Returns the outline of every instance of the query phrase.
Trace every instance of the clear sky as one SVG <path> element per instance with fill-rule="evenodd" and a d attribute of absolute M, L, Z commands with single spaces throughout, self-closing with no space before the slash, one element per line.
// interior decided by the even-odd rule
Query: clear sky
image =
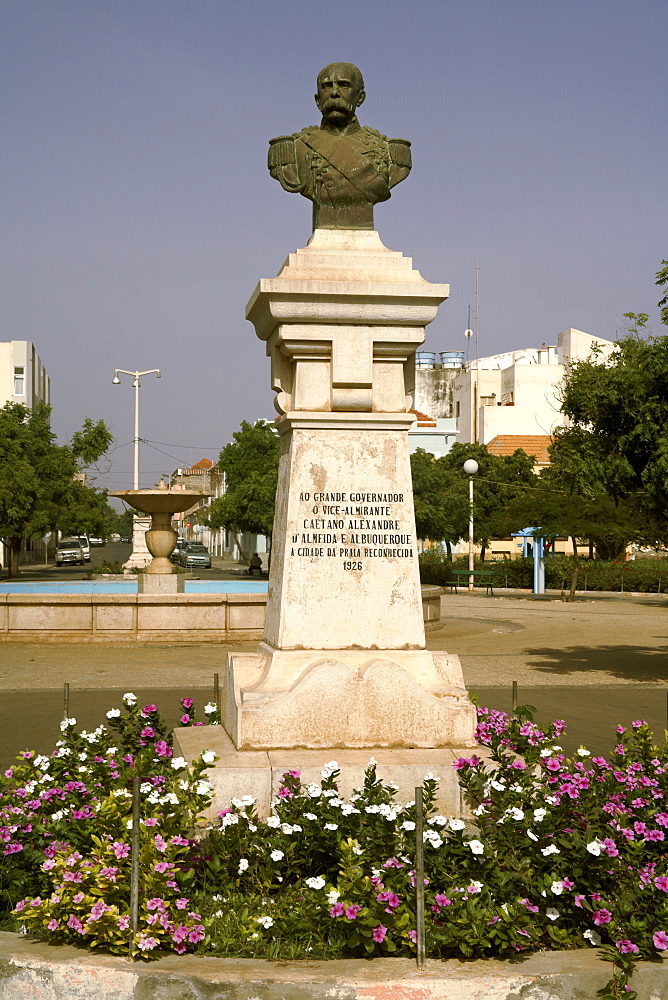
<path fill-rule="evenodd" d="M 113 368 L 162 370 L 162 380 L 147 377 L 141 391 L 142 486 L 206 455 L 214 459 L 242 420 L 275 416 L 265 348 L 244 318 L 245 305 L 260 277 L 274 277 L 288 253 L 306 244 L 310 233 L 310 203 L 283 191 L 266 170 L 267 140 L 317 122 L 315 76 L 329 61 L 354 61 L 364 72 L 367 95 L 360 122 L 412 141 L 414 171 L 374 213 L 383 243 L 410 256 L 427 280 L 451 283 L 451 297 L 429 329 L 425 350 L 463 350 L 468 305 L 473 303 L 478 260 L 480 355 L 552 342 L 568 326 L 608 339 L 623 331 L 622 312 L 650 312 L 654 333 L 660 333 L 654 275 L 668 252 L 666 225 L 668 0 L 339 0 L 334 4 L 268 0 L 0 0 L 0 73 L 3 96 L 0 340 L 33 340 L 52 378 L 53 426 L 62 441 L 88 417 L 105 419 L 117 439 L 96 483 L 111 489 L 131 486 L 134 391 L 128 378 L 112 386 Z"/>

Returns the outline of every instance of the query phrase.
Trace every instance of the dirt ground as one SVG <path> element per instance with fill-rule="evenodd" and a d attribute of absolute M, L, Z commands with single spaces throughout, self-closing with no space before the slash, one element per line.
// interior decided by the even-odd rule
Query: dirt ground
<path fill-rule="evenodd" d="M 641 717 L 661 733 L 666 725 L 668 677 L 668 596 L 597 595 L 569 604 L 552 597 L 538 599 L 530 595 L 490 596 L 461 592 L 443 597 L 441 622 L 427 628 L 427 648 L 447 651 L 460 657 L 466 683 L 480 703 L 507 710 L 511 707 L 511 682 L 518 681 L 518 703 L 535 705 L 539 721 L 564 717 L 570 725 L 564 746 L 584 744 L 602 753 L 612 747 L 615 725 Z M 6 766 L 21 748 L 50 749 L 63 713 L 63 683 L 70 683 L 70 713 L 88 728 L 103 722 L 105 710 L 121 703 L 121 693 L 131 690 L 147 701 L 156 701 L 168 720 L 176 722 L 180 696 L 194 695 L 201 705 L 212 697 L 214 672 L 223 681 L 226 653 L 233 650 L 254 650 L 255 643 L 173 644 L 0 644 L 0 764 Z"/>

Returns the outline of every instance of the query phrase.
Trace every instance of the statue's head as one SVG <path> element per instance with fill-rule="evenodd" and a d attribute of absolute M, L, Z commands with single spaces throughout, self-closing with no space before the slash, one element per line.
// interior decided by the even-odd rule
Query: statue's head
<path fill-rule="evenodd" d="M 363 77 L 359 69 L 351 63 L 334 63 L 327 66 L 318 74 L 315 101 L 322 115 L 330 124 L 344 128 L 352 119 L 358 106 L 362 104 L 365 98 Z"/>

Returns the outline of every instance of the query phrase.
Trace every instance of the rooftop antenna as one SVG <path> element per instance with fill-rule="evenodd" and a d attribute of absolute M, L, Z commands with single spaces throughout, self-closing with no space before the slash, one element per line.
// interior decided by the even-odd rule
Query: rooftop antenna
<path fill-rule="evenodd" d="M 475 347 L 476 369 L 478 366 L 479 349 L 478 342 L 479 321 L 478 304 L 479 295 L 478 297 L 479 279 L 479 263 L 477 260 L 476 265 L 475 296 Z"/>
<path fill-rule="evenodd" d="M 464 334 L 467 340 L 466 362 L 469 363 L 469 359 L 470 339 L 473 335 L 473 331 L 470 326 L 471 308 L 469 303 L 468 310 L 468 318 L 467 327 Z"/>

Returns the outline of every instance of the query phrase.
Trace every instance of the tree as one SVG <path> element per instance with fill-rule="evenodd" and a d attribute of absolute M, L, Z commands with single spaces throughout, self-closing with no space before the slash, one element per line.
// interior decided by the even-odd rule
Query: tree
<path fill-rule="evenodd" d="M 10 554 L 10 574 L 18 571 L 18 556 L 21 538 L 41 537 L 48 532 L 68 525 L 69 529 L 104 531 L 108 520 L 106 509 L 106 492 L 87 487 L 80 479 L 83 466 L 94 461 L 106 451 L 113 438 L 102 421 L 95 423 L 88 419 L 67 445 L 58 445 L 50 426 L 50 407 L 40 403 L 31 409 L 17 403 L 7 403 L 0 411 L 0 532 L 5 548 Z M 70 527 L 71 512 L 83 520 Z"/>
<path fill-rule="evenodd" d="M 410 456 L 417 538 L 435 541 L 444 541 L 450 555 L 451 545 L 457 542 L 467 529 L 469 510 L 468 495 L 465 482 L 459 477 L 453 475 L 452 470 L 446 467 L 441 459 L 436 459 L 431 453 L 419 448 Z"/>
<path fill-rule="evenodd" d="M 658 306 L 661 311 L 661 323 L 668 325 L 668 288 L 659 301 Z M 661 269 L 656 273 L 656 284 L 662 286 L 668 285 L 668 261 L 663 260 Z"/>
<path fill-rule="evenodd" d="M 237 534 L 241 532 L 271 536 L 273 528 L 280 444 L 272 425 L 261 420 L 252 425 L 244 420 L 241 425 L 241 429 L 233 434 L 233 440 L 221 452 L 218 464 L 226 475 L 226 492 L 221 498 L 214 500 L 210 507 L 207 522 L 214 530 L 225 526 Z"/>

